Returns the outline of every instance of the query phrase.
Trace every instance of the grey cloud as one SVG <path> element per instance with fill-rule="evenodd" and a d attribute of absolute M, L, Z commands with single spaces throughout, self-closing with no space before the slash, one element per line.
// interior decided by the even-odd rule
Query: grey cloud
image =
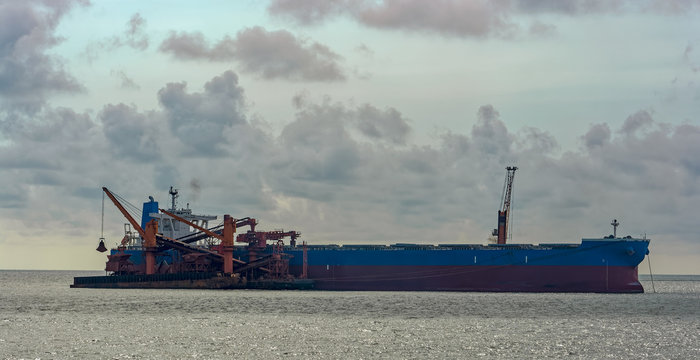
<path fill-rule="evenodd" d="M 355 109 L 326 99 L 316 104 L 304 97 L 297 97 L 298 112 L 295 120 L 282 131 L 275 155 L 265 171 L 272 193 L 313 202 L 323 207 L 327 217 L 331 211 L 356 223 L 372 223 L 377 214 L 383 214 L 388 227 L 397 232 L 384 234 L 397 240 L 398 227 L 409 229 L 417 240 L 423 228 L 434 227 L 434 231 L 428 235 L 448 238 L 453 235 L 439 230 L 440 226 L 466 218 L 482 227 L 484 236 L 471 241 L 482 242 L 493 225 L 506 164 L 520 166 L 514 201 L 518 209 L 527 208 L 528 212 L 517 212 L 523 224 L 550 224 L 556 218 L 558 231 L 589 235 L 592 223 L 609 222 L 608 215 L 630 214 L 624 209 L 632 204 L 644 209 L 674 208 L 668 199 L 680 193 L 693 197 L 700 195 L 696 179 L 700 165 L 695 156 L 700 145 L 700 128 L 690 125 L 666 131 L 660 125 L 656 131 L 637 133 L 635 142 L 625 136 L 614 138 L 606 123 L 593 125 L 584 138 L 588 146 L 580 151 L 554 156 L 559 144 L 553 136 L 539 129 L 527 128 L 515 134 L 510 132 L 494 106 L 482 106 L 477 113 L 476 122 L 470 135 L 446 133 L 435 146 L 386 147 L 378 143 L 361 143 L 353 136 Z M 530 237 L 524 241 L 540 242 L 542 237 L 557 241 L 535 226 L 522 225 L 522 235 Z M 647 229 L 651 224 L 630 215 L 625 222 L 629 229 Z M 344 241 L 373 240 L 377 235 L 359 231 Z M 665 229 L 666 214 L 653 225 Z M 653 128 L 655 124 L 644 121 L 646 127 Z M 589 151 L 603 146 L 606 151 Z M 687 208 L 687 204 L 675 204 L 681 208 Z"/>
<path fill-rule="evenodd" d="M 87 58 L 92 61 L 99 57 L 103 52 L 110 51 L 126 46 L 136 50 L 145 50 L 149 47 L 150 41 L 145 29 L 146 21 L 139 13 L 134 13 L 126 24 L 126 28 L 121 35 L 116 35 L 106 39 L 89 44 L 85 51 Z"/>
<path fill-rule="evenodd" d="M 521 134 L 519 134 L 517 143 L 522 150 L 529 151 L 533 151 L 543 155 L 555 153 L 554 152 L 559 149 L 559 145 L 554 136 L 546 132 L 535 128 L 529 127 L 524 129 Z"/>
<path fill-rule="evenodd" d="M 339 64 L 341 57 L 326 46 L 316 42 L 311 43 L 304 39 L 298 38 L 286 30 L 268 31 L 261 27 L 253 27 L 239 31 L 234 39 L 227 36 L 213 46 L 208 43 L 201 33 L 173 33 L 160 45 L 160 50 L 181 59 L 192 60 L 202 59 L 212 61 L 237 61 L 242 67 L 243 71 L 257 74 L 267 79 L 279 79 L 313 81 L 340 81 L 345 80 L 344 71 Z"/>
<path fill-rule="evenodd" d="M 204 59 L 214 61 L 226 61 L 234 59 L 235 49 L 235 45 L 234 40 L 227 36 L 211 47 L 201 32 L 196 32 L 189 33 L 183 32 L 179 33 L 175 32 L 171 32 L 169 36 L 161 43 L 159 50 L 165 53 L 169 53 L 178 59 L 193 60 Z"/>
<path fill-rule="evenodd" d="M 700 2 L 693 0 L 685 1 L 651 0 L 647 1 L 625 0 L 525 0 L 479 1 L 439 0 L 431 1 L 411 0 L 355 1 L 285 0 L 272 0 L 267 10 L 270 15 L 288 19 L 300 25 L 316 25 L 334 17 L 345 16 L 367 26 L 375 28 L 430 33 L 451 37 L 466 38 L 470 37 L 483 38 L 489 37 L 514 38 L 526 28 L 521 23 L 523 16 L 535 17 L 539 15 L 551 15 L 582 16 L 600 14 L 639 12 L 672 15 L 677 15 L 700 9 Z M 555 25 L 545 24 L 536 20 L 529 27 L 530 35 L 552 35 Z"/>
<path fill-rule="evenodd" d="M 700 153 L 700 126 L 696 126 L 688 124 L 684 124 L 676 128 L 671 138 L 671 141 L 675 150 L 674 155 L 668 154 L 671 158 L 677 155 L 679 165 L 686 169 L 693 177 L 687 185 L 692 193 L 697 194 L 698 190 L 694 185 L 700 178 Z"/>
<path fill-rule="evenodd" d="M 648 126 L 653 123 L 653 120 L 650 113 L 646 110 L 642 110 L 629 116 L 625 121 L 620 131 L 625 134 L 630 135 L 634 135 L 636 131 Z"/>
<path fill-rule="evenodd" d="M 144 30 L 145 25 L 146 21 L 140 14 L 136 13 L 129 20 L 127 29 L 125 32 L 125 43 L 131 47 L 135 49 L 143 50 L 147 49 L 149 44 L 149 40 Z"/>
<path fill-rule="evenodd" d="M 628 1 L 624 0 L 534 0 L 519 0 L 514 2 L 516 10 L 527 13 L 558 13 L 570 15 L 576 15 L 602 13 L 618 12 L 625 9 Z"/>
<path fill-rule="evenodd" d="M 104 134 L 106 138 L 110 143 L 110 147 L 118 156 L 125 157 L 141 162 L 149 162 L 158 159 L 160 156 L 155 134 L 157 129 L 149 124 L 148 118 L 144 115 L 138 112 L 136 108 L 122 104 L 105 106 L 99 115 L 103 125 Z"/>
<path fill-rule="evenodd" d="M 54 92 L 72 92 L 81 91 L 82 87 L 69 73 L 65 71 L 59 58 L 47 54 L 47 50 L 60 42 L 60 38 L 56 37 L 53 32 L 64 14 L 78 4 L 85 4 L 85 1 L 23 1 L 19 2 L 0 2 L 0 99 L 6 106 L 36 112 L 43 103 L 48 94 Z"/>
<path fill-rule="evenodd" d="M 474 142 L 484 153 L 494 155 L 502 154 L 510 149 L 513 141 L 512 136 L 509 134 L 505 125 L 500 119 L 500 115 L 496 109 L 491 105 L 484 105 L 479 108 L 477 115 L 478 121 L 472 128 L 472 136 Z"/>
<path fill-rule="evenodd" d="M 226 153 L 223 146 L 227 141 L 225 131 L 236 125 L 247 123 L 244 113 L 245 104 L 243 90 L 238 84 L 238 78 L 235 73 L 228 71 L 214 78 L 205 84 L 204 92 L 188 94 L 186 90 L 186 83 L 172 83 L 168 84 L 158 92 L 159 101 L 164 108 L 167 121 L 175 136 L 189 148 L 188 155 L 220 156 Z"/>
<path fill-rule="evenodd" d="M 481 37 L 492 35 L 509 37 L 516 25 L 509 21 L 499 2 L 470 2 L 447 0 L 424 1 L 420 0 L 386 0 L 377 5 L 363 9 L 358 16 L 358 20 L 371 27 L 435 32 L 444 35 L 462 37 L 470 36 Z"/>
<path fill-rule="evenodd" d="M 340 56 L 330 50 L 327 46 L 317 43 L 309 43 L 284 30 L 269 32 L 260 27 L 255 27 L 239 32 L 236 39 L 236 57 L 246 71 L 257 73 L 268 79 L 283 78 L 291 80 L 334 81 L 344 80 L 345 76 L 338 63 Z"/>
<path fill-rule="evenodd" d="M 0 208 L 11 209 L 16 209 L 25 208 L 28 197 L 26 194 L 26 190 L 20 187 L 17 187 L 13 189 L 7 188 L 3 188 L 0 192 Z"/>
<path fill-rule="evenodd" d="M 47 154 L 37 154 L 24 152 L 23 150 L 17 149 L 4 149 L 0 154 L 0 167 L 4 169 L 37 170 L 57 170 L 60 168 L 56 163 L 54 159 L 44 156 Z"/>
<path fill-rule="evenodd" d="M 383 140 L 393 144 L 402 145 L 406 143 L 407 137 L 411 129 L 407 122 L 397 110 L 392 108 L 382 111 L 371 105 L 366 104 L 357 110 L 356 116 L 357 118 L 357 125 L 360 131 L 366 136 L 374 139 Z"/>
<path fill-rule="evenodd" d="M 326 2 L 314 0 L 297 1 L 275 0 L 268 6 L 268 12 L 272 15 L 290 19 L 302 25 L 311 25 L 321 23 L 326 19 L 338 16 L 347 16 L 367 26 L 384 29 L 396 29 L 420 32 L 427 32 L 456 37 L 482 37 L 491 36 L 510 37 L 518 26 L 508 19 L 509 2 L 462 1 L 448 0 L 427 1 L 415 0 L 387 0 L 379 2 L 367 1 L 336 1 Z"/>
<path fill-rule="evenodd" d="M 586 134 L 582 137 L 584 144 L 586 148 L 591 149 L 602 146 L 606 145 L 610 140 L 611 136 L 611 132 L 609 126 L 605 123 L 593 125 Z"/>
<path fill-rule="evenodd" d="M 359 44 L 355 49 L 355 51 L 365 56 L 373 56 L 375 52 L 365 44 Z"/>
<path fill-rule="evenodd" d="M 124 89 L 132 89 L 136 90 L 141 88 L 140 87 L 134 80 L 127 76 L 125 72 L 121 70 L 113 70 L 109 73 L 113 76 L 117 77 L 120 81 L 120 87 Z"/>
<path fill-rule="evenodd" d="M 295 0 L 276 0 L 271 2 L 268 8 L 268 12 L 272 15 L 286 17 L 300 24 L 309 25 L 319 24 L 327 19 L 327 18 L 340 15 L 350 10 L 359 8 L 365 1 L 359 0 L 305 0 L 301 1 Z"/>
<path fill-rule="evenodd" d="M 696 45 L 694 44 L 688 44 L 685 49 L 682 56 L 683 61 L 693 73 L 697 73 L 700 69 L 700 62 L 694 59 L 693 55 L 694 49 Z M 674 79 L 674 83 L 675 81 L 678 79 Z"/>
<path fill-rule="evenodd" d="M 534 21 L 530 26 L 529 31 L 531 35 L 535 36 L 544 37 L 554 35 L 556 32 L 556 26 L 538 21 Z"/>
<path fill-rule="evenodd" d="M 67 157 L 73 156 L 80 142 L 85 141 L 93 132 L 95 125 L 87 114 L 81 114 L 69 109 L 60 108 L 43 111 L 29 115 L 19 115 L 12 121 L 12 125 L 7 127 L 4 135 L 10 140 L 10 144 L 0 147 L 0 168 L 23 169 L 27 170 L 36 169 L 57 170 L 62 169 Z"/>
<path fill-rule="evenodd" d="M 90 115 L 63 108 L 52 108 L 46 105 L 39 110 L 30 114 L 15 113 L 14 125 L 7 134 L 10 140 L 0 145 L 0 192 L 8 197 L 0 201 L 0 207 L 13 207 L 13 219 L 22 222 L 31 219 L 41 218 L 43 223 L 34 229 L 39 233 L 47 228 L 52 228 L 51 232 L 55 234 L 77 219 L 85 219 L 86 215 L 80 209 L 86 204 L 74 203 L 70 195 L 76 187 L 95 186 L 96 173 L 104 173 L 115 167 L 110 160 L 100 126 L 94 122 Z M 73 209 L 66 213 L 65 208 Z"/>
<path fill-rule="evenodd" d="M 313 243 L 461 242 L 482 243 L 493 228 L 506 165 L 518 164 L 514 200 L 516 242 L 576 241 L 572 237 L 606 235 L 610 218 L 624 216 L 625 233 L 648 232 L 682 238 L 699 230 L 693 215 L 700 196 L 700 127 L 689 124 L 676 126 L 660 123 L 638 111 L 622 126 L 629 131 L 612 133 L 606 123 L 595 124 L 582 138 L 587 146 L 555 157 L 556 139 L 544 131 L 530 127 L 513 133 L 495 107 L 486 105 L 464 120 L 475 123 L 469 134 L 449 133 L 439 135 L 435 144 L 417 146 L 405 138 L 405 146 L 385 146 L 396 131 L 391 122 L 368 132 L 382 135 L 378 141 L 365 141 L 369 136 L 358 129 L 359 114 L 365 109 L 379 118 L 403 119 L 402 115 L 367 104 L 359 106 L 336 103 L 327 98 L 316 103 L 302 96 L 295 97 L 296 113 L 277 138 L 246 122 L 243 93 L 234 74 L 227 72 L 209 81 L 202 92 L 188 92 L 185 84 L 168 84 L 159 93 L 163 111 L 145 112 L 126 105 L 109 105 L 97 116 L 103 123 L 95 123 L 90 116 L 65 109 L 44 110 L 34 123 L 23 117 L 0 149 L 0 207 L 19 218 L 44 218 L 63 223 L 86 221 L 98 229 L 99 217 L 94 215 L 99 185 L 107 185 L 131 200 L 154 194 L 161 201 L 167 201 L 167 186 L 174 185 L 186 189 L 191 178 L 190 187 L 203 189 L 192 208 L 212 213 L 230 212 L 236 216 L 255 216 L 270 225 L 271 220 L 304 233 L 305 239 Z M 150 153 L 144 142 L 148 126 L 157 126 L 158 163 L 134 161 L 135 155 Z M 28 214 L 28 203 L 40 200 L 47 205 Z M 132 136 L 119 145 L 137 150 L 132 155 L 114 146 L 126 136 Z M 73 215 L 60 210 L 66 207 L 77 209 Z M 57 184 L 64 184 L 66 191 L 56 192 Z"/>
<path fill-rule="evenodd" d="M 316 182 L 347 183 L 354 178 L 354 170 L 360 163 L 360 152 L 357 144 L 346 129 L 345 124 L 351 116 L 345 108 L 339 104 L 325 103 L 321 105 L 311 105 L 299 112 L 295 121 L 285 127 L 280 136 L 281 145 L 284 150 L 275 162 L 279 166 L 287 168 L 289 177 L 293 179 Z"/>
<path fill-rule="evenodd" d="M 159 164 L 154 167 L 153 174 L 153 183 L 157 189 L 169 189 L 169 187 L 180 183 L 181 179 L 180 172 L 176 166 L 167 164 Z"/>
<path fill-rule="evenodd" d="M 663 15 L 677 15 L 696 10 L 700 8 L 700 1 L 694 0 L 563 0 L 559 1 L 555 0 L 518 0 L 516 8 L 521 11 L 525 12 L 546 13 L 558 13 L 570 15 L 611 14 L 620 14 L 636 12 L 660 14 Z"/>
<path fill-rule="evenodd" d="M 647 3 L 641 2 L 640 6 L 643 6 L 644 11 L 652 12 L 670 15 L 682 15 L 692 11 L 700 10 L 700 1 L 696 0 L 649 0 Z"/>

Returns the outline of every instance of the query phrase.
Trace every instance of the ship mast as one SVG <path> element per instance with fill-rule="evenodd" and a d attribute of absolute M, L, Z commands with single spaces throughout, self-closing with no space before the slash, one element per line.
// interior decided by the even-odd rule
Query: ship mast
<path fill-rule="evenodd" d="M 176 199 L 178 196 L 178 190 L 173 188 L 173 186 L 171 186 L 169 190 L 169 193 L 171 197 L 171 201 L 172 205 L 171 206 L 171 210 L 176 210 Z"/>
<path fill-rule="evenodd" d="M 619 223 L 615 218 L 611 223 L 612 227 L 613 225 L 614 231 L 613 238 L 617 238 L 616 234 L 616 230 L 619 225 Z"/>
<path fill-rule="evenodd" d="M 511 203 L 513 180 L 515 171 L 519 168 L 510 166 L 505 168 L 507 171 L 502 195 L 501 206 L 498 212 L 498 228 L 494 230 L 494 235 L 497 235 L 497 244 L 505 244 L 507 239 L 509 223 L 510 223 L 510 207 Z"/>

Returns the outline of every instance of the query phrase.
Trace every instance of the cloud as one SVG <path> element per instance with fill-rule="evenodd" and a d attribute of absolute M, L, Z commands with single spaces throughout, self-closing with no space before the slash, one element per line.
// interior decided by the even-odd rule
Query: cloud
<path fill-rule="evenodd" d="M 23 114 L 15 118 L 11 126 L 6 127 L 4 133 L 10 141 L 9 145 L 0 148 L 0 168 L 39 169 L 60 169 L 64 160 L 61 156 L 69 157 L 77 142 L 84 141 L 94 129 L 94 124 L 87 114 L 77 113 L 70 109 L 60 108 L 56 109 L 46 109 L 40 113 Z"/>
<path fill-rule="evenodd" d="M 126 28 L 122 34 L 113 36 L 104 40 L 92 43 L 87 46 L 85 53 L 88 59 L 93 61 L 99 57 L 103 53 L 107 51 L 112 51 L 125 46 L 135 50 L 143 51 L 149 48 L 150 41 L 145 29 L 146 25 L 146 20 L 138 13 L 134 13 L 126 24 Z"/>
<path fill-rule="evenodd" d="M 586 134 L 582 137 L 584 144 L 586 148 L 591 149 L 605 145 L 609 142 L 611 137 L 611 133 L 610 129 L 608 125 L 604 123 L 600 123 L 592 126 Z"/>
<path fill-rule="evenodd" d="M 75 92 L 83 90 L 82 85 L 77 82 L 72 75 L 65 71 L 59 58 L 46 52 L 62 40 L 52 34 L 65 13 L 77 5 L 85 5 L 86 1 L 18 1 L 18 2 L 0 2 L 0 103 L 10 108 L 15 108 L 37 112 L 49 93 L 58 92 Z"/>
<path fill-rule="evenodd" d="M 175 32 L 171 32 L 169 36 L 162 42 L 159 48 L 161 52 L 172 54 L 176 58 L 186 60 L 193 60 L 204 59 L 212 61 L 224 61 L 233 60 L 235 51 L 235 45 L 234 40 L 227 36 L 216 44 L 212 46 L 208 44 L 202 33 L 197 32 L 189 33 L 183 32 L 179 33 Z"/>
<path fill-rule="evenodd" d="M 53 223 L 58 218 L 72 217 L 72 214 L 65 217 L 57 215 L 71 206 L 70 193 L 74 187 L 82 186 L 92 177 L 91 173 L 103 167 L 95 159 L 105 150 L 98 126 L 87 113 L 79 113 L 67 108 L 51 108 L 45 106 L 30 114 L 16 112 L 13 125 L 1 131 L 9 139 L 0 146 L 0 195 L 3 199 L 1 208 L 13 208 L 12 216 L 3 215 L 16 221 L 15 226 L 3 227 L 15 231 L 20 223 L 23 229 L 30 227 L 30 219 L 43 218 L 46 222 L 35 227 L 38 229 Z M 55 198 L 62 199 L 54 203 Z"/>
<path fill-rule="evenodd" d="M 478 122 L 472 128 L 472 136 L 475 144 L 484 154 L 499 155 L 504 151 L 510 150 L 513 141 L 512 137 L 508 132 L 505 125 L 500 119 L 500 113 L 491 105 L 484 105 L 479 108 L 477 115 Z"/>
<path fill-rule="evenodd" d="M 340 15 L 350 10 L 359 8 L 365 1 L 339 0 L 305 0 L 301 1 L 295 0 L 276 0 L 271 2 L 268 8 L 268 12 L 272 15 L 286 17 L 300 24 L 309 25 L 317 24 L 323 22 L 327 18 Z"/>
<path fill-rule="evenodd" d="M 236 61 L 241 65 L 242 71 L 253 73 L 267 79 L 283 79 L 297 81 L 342 81 L 346 78 L 343 70 L 339 64 L 341 57 L 326 46 L 316 42 L 311 43 L 304 39 L 298 38 L 286 30 L 268 31 L 261 27 L 253 27 L 239 31 L 235 38 L 225 37 L 214 45 L 209 45 L 201 33 L 173 33 L 161 43 L 160 50 L 177 58 L 187 60 Z"/>
<path fill-rule="evenodd" d="M 158 92 L 158 99 L 164 109 L 164 113 L 169 127 L 177 138 L 187 147 L 186 154 L 201 156 L 221 156 L 227 154 L 223 145 L 227 143 L 226 131 L 231 129 L 234 125 L 247 124 L 244 112 L 244 91 L 238 84 L 238 76 L 230 70 L 206 83 L 203 93 L 187 93 L 187 83 L 169 83 Z"/>
<path fill-rule="evenodd" d="M 519 1 L 513 1 L 515 10 L 526 13 L 556 13 L 570 15 L 574 15 L 595 14 L 617 12 L 625 10 L 627 1 L 621 0 L 587 0 L 583 1 L 579 0 L 521 0 Z"/>
<path fill-rule="evenodd" d="M 110 148 L 118 157 L 125 157 L 140 162 L 149 162 L 160 158 L 159 148 L 156 142 L 156 136 L 158 133 L 158 127 L 150 124 L 148 117 L 138 112 L 136 108 L 121 104 L 116 105 L 108 105 L 104 107 L 99 116 L 103 126 L 104 135 L 110 144 Z"/>
<path fill-rule="evenodd" d="M 625 134 L 630 135 L 634 135 L 636 131 L 644 128 L 652 124 L 653 120 L 651 115 L 647 110 L 643 110 L 629 116 L 625 121 L 620 131 Z"/>
<path fill-rule="evenodd" d="M 149 44 L 149 40 L 144 30 L 145 25 L 146 21 L 140 14 L 136 13 L 129 20 L 127 29 L 125 32 L 125 38 L 124 42 L 129 46 L 135 49 L 142 50 L 147 49 Z"/>
<path fill-rule="evenodd" d="M 128 77 L 124 71 L 120 70 L 112 70 L 110 73 L 111 75 L 116 77 L 121 81 L 119 86 L 123 89 L 127 89 L 136 90 L 140 89 L 140 87 L 132 78 Z"/>
<path fill-rule="evenodd" d="M 635 111 L 614 132 L 609 126 L 622 118 L 594 124 L 580 136 L 584 147 L 558 154 L 558 140 L 544 130 L 533 128 L 513 129 L 511 119 L 501 115 L 494 105 L 485 104 L 463 119 L 472 129 L 464 133 L 440 133 L 431 144 L 416 145 L 411 139 L 411 123 L 399 109 L 371 103 L 338 102 L 326 97 L 316 101 L 300 94 L 293 99 L 295 110 L 278 134 L 256 127 L 246 106 L 245 89 L 234 72 L 226 71 L 208 81 L 201 90 L 193 90 L 185 83 L 166 83 L 156 95 L 162 108 L 146 111 L 124 104 L 108 104 L 96 115 L 60 108 L 44 107 L 33 116 L 21 113 L 3 114 L 0 123 L 0 210 L 4 228 L 20 233 L 39 217 L 43 223 L 26 231 L 26 236 L 69 234 L 77 229 L 99 229 L 99 186 L 108 186 L 137 204 L 149 194 L 166 203 L 168 186 L 181 187 L 182 202 L 191 202 L 196 212 L 257 217 L 263 230 L 279 227 L 301 231 L 309 243 L 484 243 L 495 223 L 506 166 L 517 165 L 513 203 L 515 242 L 576 242 L 578 237 L 607 235 L 609 222 L 614 216 L 623 222 L 622 234 L 657 234 L 662 241 L 684 241 L 689 252 L 700 251 L 694 237 L 700 230 L 693 215 L 700 196 L 700 127 L 693 124 L 675 126 L 660 122 L 651 111 Z M 106 224 L 112 233 L 123 231 L 121 214 L 107 212 Z"/>
<path fill-rule="evenodd" d="M 286 177 L 292 181 L 326 183 L 347 183 L 352 181 L 354 174 L 354 168 L 360 164 L 360 157 L 358 144 L 351 136 L 345 124 L 352 117 L 342 104 L 325 102 L 321 104 L 307 104 L 298 112 L 295 121 L 284 127 L 279 140 L 282 151 L 278 154 L 273 166 L 282 168 L 286 170 Z M 317 196 L 324 197 L 331 196 L 324 191 L 320 191 Z M 299 191 L 306 192 L 302 187 Z"/>
<path fill-rule="evenodd" d="M 260 74 L 266 79 L 282 78 L 293 80 L 328 81 L 344 80 L 345 76 L 338 64 L 340 56 L 330 50 L 327 46 L 317 43 L 308 44 L 308 42 L 297 38 L 289 32 L 282 30 L 269 32 L 260 27 L 254 27 L 239 32 L 236 41 L 236 57 L 246 71 Z"/>
<path fill-rule="evenodd" d="M 407 122 L 397 110 L 392 108 L 388 109 L 383 112 L 370 104 L 366 104 L 357 110 L 357 126 L 362 134 L 370 138 L 379 140 L 380 139 L 398 145 L 404 145 L 410 132 L 410 127 Z"/>
<path fill-rule="evenodd" d="M 534 36 L 543 37 L 554 35 L 556 32 L 556 26 L 549 24 L 544 23 L 540 21 L 534 21 L 530 26 L 529 33 Z"/>
<path fill-rule="evenodd" d="M 518 148 L 522 151 L 536 152 L 542 155 L 554 154 L 559 149 L 559 145 L 555 137 L 545 131 L 531 127 L 527 127 L 520 132 L 516 138 Z"/>
<path fill-rule="evenodd" d="M 515 38 L 526 30 L 533 36 L 551 35 L 555 29 L 555 25 L 542 23 L 536 17 L 541 15 L 584 16 L 598 14 L 619 14 L 631 12 L 641 12 L 668 15 L 679 15 L 689 11 L 700 9 L 700 4 L 696 1 L 677 1 L 655 0 L 646 1 L 624 0 L 517 0 L 494 1 L 476 0 L 471 1 L 449 0 L 424 1 L 420 0 L 349 1 L 291 0 L 272 0 L 267 10 L 270 15 L 286 19 L 299 25 L 314 26 L 336 17 L 347 17 L 369 27 L 388 30 L 398 30 L 461 38 L 482 38 L 493 37 L 510 39 Z M 522 20 L 535 17 L 534 21 L 529 27 L 523 26 Z"/>
<path fill-rule="evenodd" d="M 376 5 L 365 8 L 356 16 L 360 22 L 371 27 L 379 28 L 434 32 L 442 35 L 462 37 L 468 36 L 483 37 L 490 35 L 508 37 L 515 25 L 507 19 L 506 14 L 498 2 L 438 0 L 429 2 L 418 0 L 401 1 L 397 0 L 386 0 Z"/>
<path fill-rule="evenodd" d="M 517 165 L 515 204 L 519 223 L 520 241 L 533 242 L 558 238 L 542 230 L 541 225 L 556 223 L 553 231 L 588 236 L 599 235 L 589 231 L 598 224 L 602 235 L 607 231 L 608 216 L 624 217 L 627 231 L 634 229 L 669 229 L 665 223 L 673 216 L 665 213 L 652 223 L 644 214 L 692 209 L 691 200 L 676 201 L 681 193 L 693 199 L 700 199 L 700 188 L 695 181 L 700 164 L 693 155 L 699 143 L 700 128 L 690 125 L 669 130 L 667 126 L 649 119 L 644 110 L 632 115 L 616 138 L 606 123 L 594 124 L 582 138 L 586 146 L 580 151 L 554 156 L 559 144 L 553 136 L 537 128 L 526 128 L 518 132 L 511 132 L 492 105 L 483 105 L 477 112 L 471 134 L 444 133 L 437 144 L 427 146 L 385 147 L 382 142 L 363 143 L 364 133 L 354 133 L 356 112 L 363 107 L 348 106 L 325 99 L 317 103 L 297 98 L 298 114 L 282 132 L 276 155 L 269 164 L 268 186 L 276 197 L 304 205 L 311 213 L 285 215 L 303 224 L 308 217 L 336 223 L 336 231 L 314 227 L 314 231 L 330 231 L 338 241 L 355 242 L 359 240 L 385 242 L 406 236 L 417 240 L 431 228 L 430 239 L 447 239 L 456 236 L 458 223 L 466 217 L 471 224 L 480 224 L 483 237 L 471 238 L 475 242 L 484 242 L 489 226 L 493 226 L 505 166 Z M 355 230 L 352 236 L 342 236 L 343 221 L 372 225 L 372 217 L 382 217 L 387 229 Z M 683 217 L 674 224 L 697 229 L 690 218 Z M 625 210 L 631 204 L 642 209 L 641 213 Z M 401 231 L 402 226 L 412 230 L 413 236 Z"/>

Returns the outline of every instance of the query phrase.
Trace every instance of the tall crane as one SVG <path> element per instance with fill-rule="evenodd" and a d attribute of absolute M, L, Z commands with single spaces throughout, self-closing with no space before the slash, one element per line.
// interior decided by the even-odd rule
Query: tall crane
<path fill-rule="evenodd" d="M 497 244 L 506 244 L 508 233 L 508 229 L 510 221 L 510 208 L 511 202 L 513 181 L 515 172 L 518 168 L 509 166 L 505 168 L 507 171 L 502 196 L 501 205 L 498 214 L 498 225 L 497 229 L 494 229 L 494 233 L 497 237 Z"/>

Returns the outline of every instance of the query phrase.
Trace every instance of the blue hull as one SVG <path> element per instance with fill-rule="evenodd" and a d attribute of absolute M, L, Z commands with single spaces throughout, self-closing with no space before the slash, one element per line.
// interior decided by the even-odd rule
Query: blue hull
<path fill-rule="evenodd" d="M 433 245 L 400 244 L 388 246 L 364 245 L 316 245 L 307 247 L 307 273 L 309 279 L 314 280 L 316 289 L 337 290 L 402 290 L 425 291 L 493 291 L 546 292 L 624 292 L 633 293 L 644 292 L 637 276 L 637 266 L 644 258 L 648 251 L 649 239 L 583 239 L 580 244 L 504 245 Z M 304 252 L 301 246 L 292 247 L 286 246 L 283 251 L 291 256 L 289 263 L 290 273 L 298 277 L 302 275 Z M 171 264 L 181 262 L 176 251 L 168 250 L 157 256 L 157 264 Z M 143 252 L 139 250 L 125 250 L 138 271 L 144 267 Z M 248 262 L 248 252 L 246 247 L 238 246 L 234 252 L 234 258 Z M 273 248 L 269 246 L 263 251 L 258 252 L 258 257 L 271 252 Z"/>

